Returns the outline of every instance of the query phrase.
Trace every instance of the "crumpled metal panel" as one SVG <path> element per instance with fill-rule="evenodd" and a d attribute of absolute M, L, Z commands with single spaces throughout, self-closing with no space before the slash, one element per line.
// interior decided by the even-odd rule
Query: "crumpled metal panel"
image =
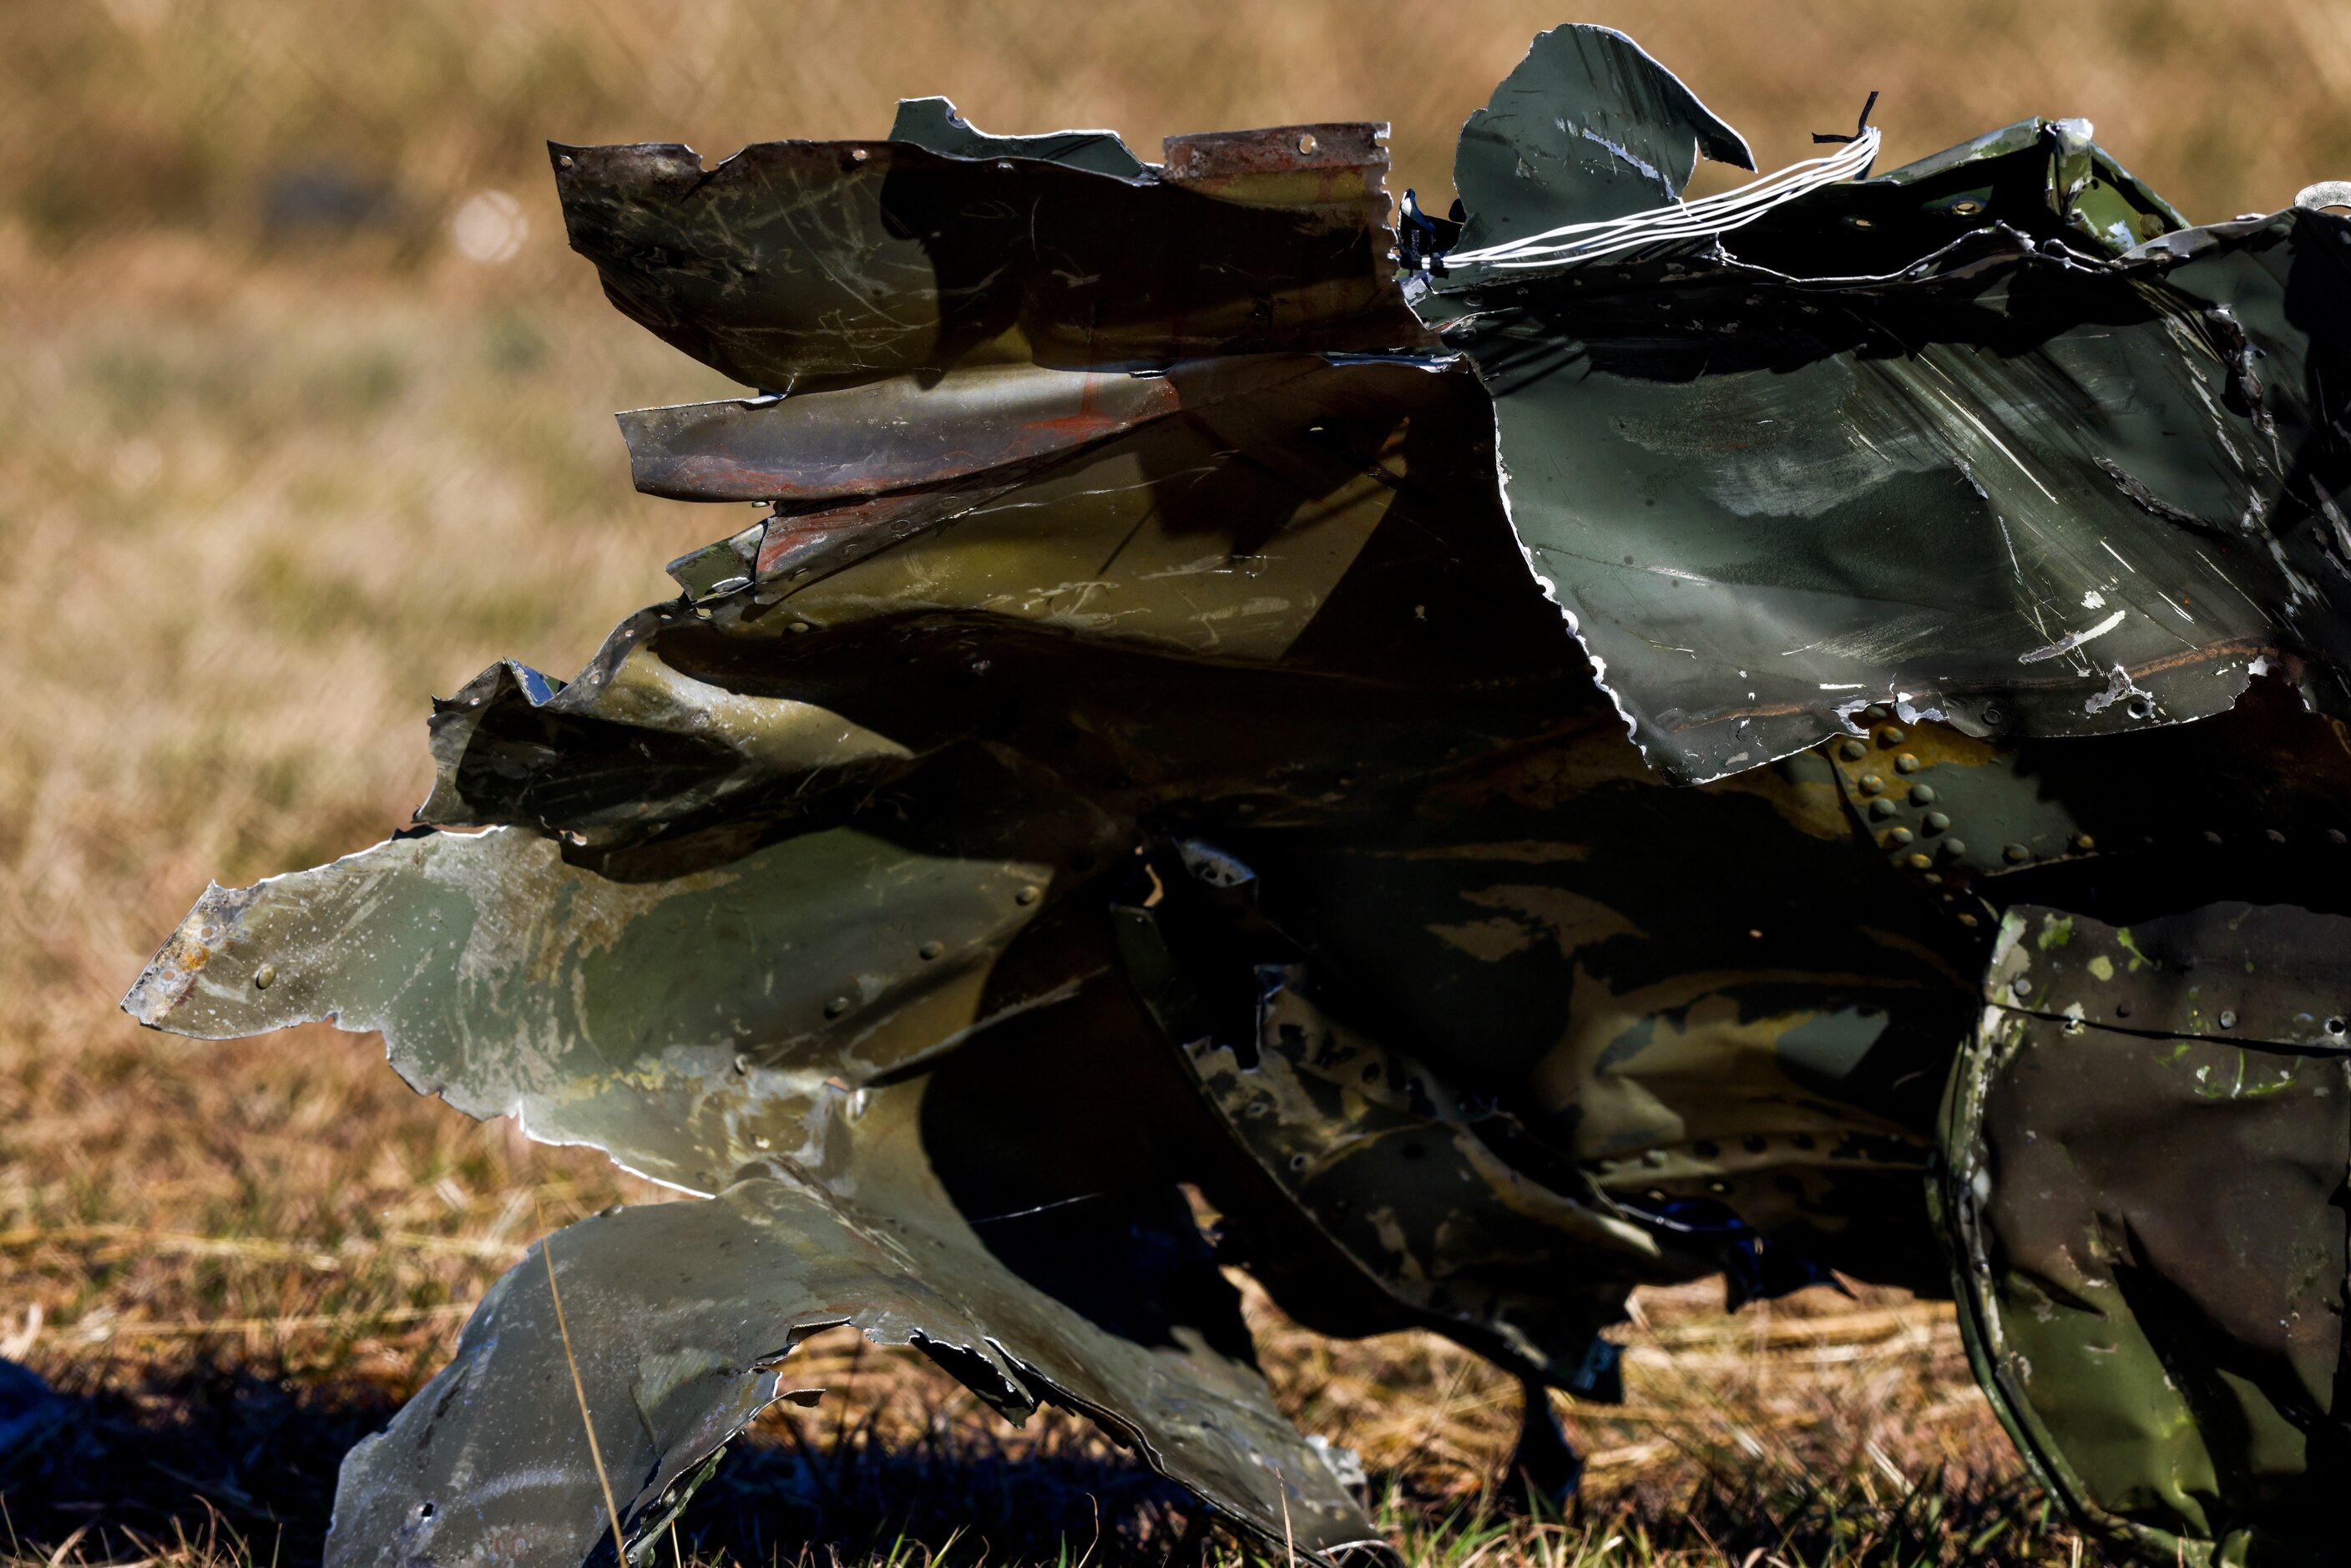
<path fill-rule="evenodd" d="M 1857 728 L 1851 716 L 1878 702 L 1982 735 L 2104 735 L 2224 711 L 2262 665 L 2307 659 L 2313 699 L 2344 707 L 2345 567 L 2351 534 L 2335 497 L 2351 479 L 2351 450 L 2324 389 L 2351 382 L 2344 306 L 2351 223 L 2313 211 L 2175 233 L 2175 216 L 2090 144 L 2081 122 L 2028 122 L 1906 171 L 1801 194 L 1746 227 L 1601 258 L 1525 268 L 1465 262 L 1416 281 L 1416 308 L 1475 361 L 1496 402 L 1504 478 L 1517 532 L 1653 766 L 1681 780 L 1720 777 Z M 1458 174 L 1481 239 L 1513 239 L 1558 216 L 1590 221 L 1621 214 L 1627 182 L 1558 162 L 1556 116 L 1646 125 L 1653 142 L 1685 147 L 1706 124 L 1678 83 L 1621 47 L 1600 73 L 1586 59 L 1610 35 L 1563 49 L 1548 37 L 1465 131 Z M 1540 214 L 1480 224 L 1476 192 L 1548 187 Z"/>
<path fill-rule="evenodd" d="M 1024 1386 L 1093 1415 L 1244 1527 L 1317 1552 L 1370 1531 L 1309 1448 L 1280 1428 L 1227 1317 L 1189 1307 L 1176 1326 L 1128 1321 L 1155 1264 L 1122 1250 L 1197 1251 L 1176 1183 L 1193 1178 L 1244 1205 L 1249 1178 L 1142 1014 L 1096 1017 L 1100 995 L 1125 995 L 1114 953 L 1086 941 L 1145 810 L 1203 794 L 1308 802 L 1322 787 L 1296 770 L 1347 744 L 1384 774 L 1437 764 L 1416 729 L 1383 730 L 1397 695 L 1493 731 L 1540 729 L 1573 673 L 1507 550 L 1469 550 L 1434 524 L 1479 465 L 1475 389 L 1458 369 L 1315 363 L 1310 374 L 1216 413 L 1160 421 L 1066 476 L 1024 475 L 1010 513 L 939 528 L 768 604 L 748 581 L 632 616 L 570 683 L 507 663 L 437 706 L 430 821 L 490 830 L 405 837 L 320 870 L 205 896 L 128 998 L 141 1021 L 212 1037 L 323 1017 L 385 1031 L 397 1069 L 473 1114 L 515 1113 L 536 1137 L 600 1145 L 634 1170 L 705 1194 L 764 1170 L 819 1191 L 855 1226 L 920 1224 L 1001 1262 L 923 1263 L 919 1273 L 1020 1359 Z M 353 1521 L 407 1520 L 431 1501 L 444 1562 L 513 1524 L 593 1554 L 596 1492 L 585 1468 L 531 1492 L 454 1487 L 488 1456 L 561 1438 L 493 1391 L 465 1405 L 475 1437 L 418 1413 L 352 1464 L 339 1508 Z M 617 1338 L 625 1361 L 589 1390 L 599 1429 L 664 1354 L 730 1365 L 631 1460 L 632 1528 L 647 1528 L 764 1391 L 740 1332 L 786 1344 L 802 1312 L 782 1281 L 773 1319 L 720 1337 L 654 1312 L 678 1344 Z M 528 1270 L 486 1311 L 466 1379 L 538 1378 L 554 1353 L 513 1310 Z M 976 581 L 1056 589 L 1076 559 L 1094 568 L 1096 620 L 970 600 Z M 624 1270 L 570 1309 L 596 1332 L 644 1285 Z M 916 1284 L 879 1269 L 839 1315 L 891 1312 Z M 369 1562 L 373 1524 L 339 1529 L 337 1561 Z M 1207 1262 L 1175 1298 L 1216 1303 L 1229 1293 Z M 941 1345 L 990 1343 L 935 1312 L 925 1331 Z M 1341 1308 L 1364 1327 L 1413 1321 L 1369 1300 Z M 1309 1234 L 1285 1249 L 1308 1278 L 1324 1267 Z M 941 1193 L 893 1189 L 899 1171 L 933 1173 Z M 1036 1031 L 1062 1043 L 1050 1061 L 1022 1058 Z M 1504 540 L 1489 499 L 1479 538 Z"/>
<path fill-rule="evenodd" d="M 1980 980 L 2011 905 L 2074 911 L 2079 953 L 2174 962 L 2163 914 L 2237 900 L 2268 974 L 2138 988 L 2014 1027 L 2137 1049 L 2121 1002 L 2164 1006 L 2167 1049 L 2331 1057 L 2335 1017 L 2306 1007 L 2341 968 L 2328 908 L 2350 849 L 2344 726 L 2301 705 L 2339 684 L 2338 371 L 2345 220 L 2318 211 L 2192 229 L 2068 121 L 2025 121 L 1888 176 L 1859 179 L 1872 131 L 1725 230 L 1523 267 L 1495 244 L 1594 222 L 1614 240 L 1724 207 L 1673 204 L 1698 154 L 1745 162 L 1739 139 L 1621 35 L 1549 34 L 1464 135 L 1464 225 L 1411 212 L 1392 274 L 1379 125 L 1316 124 L 1172 139 L 1151 167 L 1097 133 L 996 139 L 918 101 L 888 143 L 768 143 L 708 170 L 684 148 L 554 149 L 570 234 L 623 311 L 759 394 L 622 416 L 639 485 L 659 495 L 772 502 L 774 513 L 672 563 L 682 595 L 627 617 L 570 682 L 503 662 L 435 706 L 423 827 L 325 868 L 204 895 L 127 998 L 141 1021 L 213 1038 L 319 1018 L 383 1031 L 396 1069 L 465 1110 L 597 1147 L 702 1201 L 600 1218 L 553 1240 L 628 1531 L 647 1539 L 781 1380 L 795 1336 L 823 1322 L 920 1345 L 1013 1417 L 1045 1401 L 1084 1412 L 1254 1536 L 1324 1558 L 1368 1532 L 1356 1504 L 1268 1401 L 1219 1266 L 1248 1267 L 1295 1320 L 1336 1334 L 1432 1328 L 1529 1381 L 1528 1477 L 1572 1475 L 1539 1389 L 1609 1396 L 1612 1323 L 1635 1284 L 1724 1271 L 1733 1301 L 1848 1274 L 1930 1291 L 1980 1238 L 1929 1222 L 1938 1084 L 1989 1069 Z M 605 1526 L 552 1356 L 541 1254 L 486 1301 L 457 1364 L 350 1462 L 339 1503 L 335 1561 L 597 1558 Z M 2110 1323 L 2052 1341 L 2009 1418 L 2088 1430 L 2146 1392 L 2095 1371 Z M 2082 1096 L 2047 1123 L 2101 1148 L 2178 1098 L 2177 1058 L 2117 1069 L 2116 1119 Z M 2195 1549 L 2240 1527 L 2096 1480 L 2064 1494 Z M 2176 1432 L 2128 1429 L 2101 1475 L 2152 1475 Z M 2233 1451 L 2206 1425 L 2215 1468 L 2286 1477 L 2266 1434 Z M 2260 1262 L 2174 1280 L 2185 1291 L 2274 1289 Z M 2190 921 L 2179 949 L 2207 968 L 2228 937 Z M 2329 1149 L 2262 1142 L 2256 1174 Z M 1213 1244 L 1194 1228 L 1187 1188 L 1222 1217 Z"/>
<path fill-rule="evenodd" d="M 511 1114 L 542 1141 L 592 1144 L 652 1178 L 721 1198 L 589 1220 L 555 1239 L 592 1415 L 635 1539 L 658 1529 L 688 1477 L 777 1393 L 774 1365 L 806 1331 L 851 1321 L 879 1343 L 917 1343 L 1008 1415 L 1050 1401 L 1089 1415 L 1245 1526 L 1314 1552 L 1372 1536 L 1357 1504 L 1271 1406 L 1237 1311 L 1170 1180 L 1152 1178 L 1153 1082 L 1147 1071 L 1104 1077 L 1069 1055 L 1100 1056 L 1131 1014 L 1081 999 L 1107 966 L 1079 954 L 1025 965 L 1006 952 L 1039 911 L 1042 866 L 921 862 L 848 831 L 803 835 L 703 874 L 629 884 L 563 866 L 551 840 L 507 829 L 398 841 L 319 871 L 205 896 L 128 999 L 141 1020 L 208 1037 L 322 1018 L 384 1032 L 394 1065 L 416 1086 L 476 1115 Z M 596 1475 L 580 1461 L 576 1411 L 541 1396 L 563 1356 L 535 1257 L 485 1299 L 455 1364 L 381 1437 L 353 1452 L 339 1492 L 332 1563 L 466 1562 L 519 1538 L 549 1562 L 592 1559 L 603 1527 Z M 1103 1119 L 1103 1133 L 1005 1166 L 996 1142 L 1024 1117 Z M 1049 1018 L 1056 1045 L 1021 1034 Z M 522 1480 L 475 1491 L 489 1472 Z"/>
<path fill-rule="evenodd" d="M 2155 1562 L 2324 1562 L 2339 1553 L 2341 1485 L 2351 1434 L 2338 1395 L 2346 1353 L 2346 1222 L 2339 1201 L 2351 1153 L 2351 1045 L 2345 1038 L 2351 918 L 2238 903 L 2117 927 L 2051 908 L 2011 908 L 1985 978 L 1983 1025 L 1961 1061 L 1949 1104 L 1941 1201 L 1957 1246 L 1970 1346 L 2006 1424 L 2056 1491 L 2110 1538 Z"/>

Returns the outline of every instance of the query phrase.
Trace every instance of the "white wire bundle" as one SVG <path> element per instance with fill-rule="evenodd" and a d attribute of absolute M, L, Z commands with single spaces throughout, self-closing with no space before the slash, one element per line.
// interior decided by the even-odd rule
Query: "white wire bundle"
<path fill-rule="evenodd" d="M 1443 257 L 1447 267 L 1479 265 L 1499 268 L 1522 268 L 1583 263 L 1660 243 L 1715 235 L 1753 222 L 1772 209 L 1824 186 L 1861 175 L 1872 162 L 1882 137 L 1876 127 L 1868 127 L 1834 153 L 1801 162 L 1725 193 L 1605 220 L 1570 225 L 1522 238 L 1471 251 L 1453 251 Z"/>

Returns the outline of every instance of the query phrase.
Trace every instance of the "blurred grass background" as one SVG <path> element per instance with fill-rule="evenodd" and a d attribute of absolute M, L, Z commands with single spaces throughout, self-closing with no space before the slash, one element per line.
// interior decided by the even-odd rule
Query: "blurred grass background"
<path fill-rule="evenodd" d="M 24 0 L 0 8 L 0 1348 L 85 1400 L 83 1426 L 0 1475 L 1 1550 L 32 1562 L 314 1554 L 336 1456 L 444 1358 L 466 1306 L 528 1239 L 534 1194 L 553 1223 L 648 1191 L 581 1151 L 538 1150 L 411 1095 L 367 1043 L 317 1029 L 217 1047 L 139 1033 L 113 1003 L 208 875 L 236 883 L 363 847 L 400 823 L 424 789 L 423 702 L 507 653 L 567 674 L 625 612 L 670 591 L 659 563 L 748 518 L 634 497 L 610 410 L 724 393 L 725 385 L 620 319 L 562 244 L 542 141 L 685 140 L 715 158 L 755 139 L 883 135 L 897 96 L 943 92 L 991 131 L 1112 125 L 1147 158 L 1170 132 L 1333 119 L 1391 120 L 1396 178 L 1443 208 L 1453 131 L 1544 26 L 1591 19 L 1629 30 L 1748 135 L 1766 169 L 1811 154 L 1808 132 L 1844 128 L 1873 89 L 1889 166 L 2032 113 L 2090 117 L 2105 146 L 2198 220 L 2283 205 L 2304 183 L 2351 174 L 2351 5 L 2341 0 L 1804 3 L 1313 0 L 1129 5 L 385 0 L 358 7 L 223 0 Z M 1704 1291 L 1659 1297 L 1634 1338 L 1632 1414 L 1572 1413 L 1598 1464 L 1590 1519 L 1490 1522 L 1481 1480 L 1508 1449 L 1512 1410 L 1491 1375 L 1420 1342 L 1331 1350 L 1268 1321 L 1277 1378 L 1310 1428 L 1364 1446 L 1417 1552 L 1434 1561 L 2069 1562 L 1972 1393 L 1943 1308 L 1824 1298 L 1722 1320 Z M 1117 1468 L 1077 1434 L 990 1449 L 934 1382 L 835 1350 L 864 1377 L 859 1422 L 776 1428 L 788 1481 L 834 1499 L 833 1523 L 711 1525 L 711 1559 L 855 1545 L 899 1492 L 944 1500 L 908 1551 L 926 1554 L 959 1526 L 937 1461 L 1025 1522 L 998 1552 L 1051 1552 L 1063 1516 L 987 1467 L 1054 1477 L 1072 1530 Z M 867 1461 L 873 1435 L 930 1442 L 910 1471 Z M 741 1486 L 710 1517 L 758 1515 Z M 1119 1528 L 1150 1536 L 1147 1497 Z"/>

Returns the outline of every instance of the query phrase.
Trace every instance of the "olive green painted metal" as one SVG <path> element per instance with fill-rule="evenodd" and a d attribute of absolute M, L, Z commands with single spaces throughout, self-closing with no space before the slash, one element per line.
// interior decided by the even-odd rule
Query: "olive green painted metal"
<path fill-rule="evenodd" d="M 2336 600 L 2351 529 L 2335 498 L 2351 483 L 2326 389 L 2351 379 L 2351 252 L 2340 217 L 2306 210 L 2194 230 L 2089 142 L 2084 122 L 2030 121 L 1888 175 L 1797 193 L 1739 227 L 1656 242 L 1591 259 L 1449 261 L 1408 286 L 1422 314 L 1475 363 L 1496 402 L 1505 480 L 1517 531 L 1655 766 L 1677 779 L 1718 778 L 1843 733 L 1870 703 L 1939 716 L 1973 735 L 2103 735 L 2208 716 L 2233 705 L 2257 669 L 2287 664 L 2314 700 L 2345 712 L 2345 628 Z M 1523 239 L 1555 220 L 1617 217 L 1632 177 L 1557 157 L 1561 130 L 1521 102 L 1581 103 L 1597 124 L 1635 117 L 1685 151 L 1652 206 L 1677 197 L 1692 145 L 1738 162 L 1739 145 L 1661 68 L 1620 41 L 1604 72 L 1548 34 L 1464 136 L 1457 175 L 1481 246 Z M 1475 214 L 1489 191 L 1547 193 L 1527 215 L 1499 225 Z"/>
<path fill-rule="evenodd" d="M 1512 1370 L 1531 1390 L 1520 1478 L 1553 1492 L 1573 1478 L 1541 1390 L 1612 1396 L 1614 1323 L 1634 1287 L 1722 1272 L 1732 1303 L 1844 1276 L 1962 1296 L 1994 1400 L 2059 1493 L 2122 1549 L 2315 1563 L 2304 1500 L 2351 1479 L 2325 1364 L 2343 1351 L 2340 1186 L 2338 1067 L 2351 903 L 2351 742 L 2337 717 L 2343 567 L 2345 218 L 2316 210 L 2192 229 L 2066 121 L 2026 121 L 1893 174 L 1862 179 L 1874 132 L 1731 204 L 1676 204 L 1698 154 L 1745 163 L 1745 144 L 1626 38 L 1583 27 L 1547 35 L 1463 135 L 1466 226 L 1408 211 L 1392 267 L 1379 126 L 1321 124 L 1176 139 L 1144 166 L 1105 133 L 996 139 L 918 99 L 886 143 L 766 143 L 709 170 L 683 147 L 553 149 L 569 230 L 624 312 L 746 384 L 743 399 L 623 415 L 636 482 L 657 495 L 773 503 L 770 515 L 672 563 L 682 593 L 625 618 L 572 681 L 499 663 L 434 709 L 434 784 L 413 831 L 319 869 L 204 895 L 126 998 L 141 1022 L 213 1039 L 319 1019 L 383 1034 L 396 1071 L 464 1111 L 593 1147 L 698 1199 L 601 1217 L 550 1239 L 631 1552 L 644 1549 L 822 1325 L 921 1347 L 1014 1419 L 1048 1402 L 1084 1413 L 1241 1531 L 1329 1563 L 1372 1534 L 1341 1476 L 1274 1409 L 1221 1269 L 1248 1269 L 1295 1320 L 1338 1335 L 1432 1329 Z M 536 1255 L 486 1298 L 453 1366 L 345 1467 L 333 1563 L 591 1562 L 611 1550 Z M 2064 1184 L 2012 1176 L 2061 1145 L 2085 1153 Z M 2280 1304 L 2295 1325 L 2280 1350 L 2252 1319 Z"/>
<path fill-rule="evenodd" d="M 2231 903 L 2121 927 L 2030 904 L 2008 912 L 1986 980 L 1984 1021 L 1959 1063 L 1949 1108 L 1942 1206 L 1956 1245 L 1970 1346 L 2005 1422 L 2054 1490 L 2152 1560 L 2222 1563 L 2325 1561 L 2339 1553 L 2347 1440 L 2341 1412 L 2347 1228 L 2341 1200 L 2351 1161 L 2351 1042 L 2345 1039 L 2351 918 Z"/>
<path fill-rule="evenodd" d="M 1711 113 L 1687 88 L 1623 34 L 1594 26 L 1566 26 L 1539 35 L 1520 66 L 1497 88 L 1488 105 L 1468 116 L 1461 133 L 1454 181 L 1468 216 L 1454 248 L 1469 251 L 1565 224 L 1625 216 L 1677 202 L 1699 156 L 1752 171 L 1752 153 L 1737 132 Z"/>
<path fill-rule="evenodd" d="M 974 159 L 1027 158 L 1131 180 L 1145 177 L 1145 168 L 1113 131 L 1072 131 L 1029 136 L 995 136 L 980 131 L 965 120 L 947 99 L 933 98 L 901 100 L 889 141 L 918 146 L 945 155 Z"/>

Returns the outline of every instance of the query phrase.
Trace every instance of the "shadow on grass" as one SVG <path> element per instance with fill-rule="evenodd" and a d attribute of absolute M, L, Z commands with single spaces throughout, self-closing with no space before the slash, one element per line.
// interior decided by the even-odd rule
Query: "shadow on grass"
<path fill-rule="evenodd" d="M 319 1562 L 341 1455 L 391 1418 L 396 1402 L 377 1393 L 295 1385 L 241 1368 L 202 1364 L 168 1379 L 91 1393 L 58 1392 L 40 1401 L 0 1362 L 0 1552 L 16 1563 L 155 1562 L 305 1565 Z M 914 1440 L 883 1445 L 866 1426 L 820 1419 L 767 1426 L 734 1451 L 677 1523 L 677 1544 L 686 1563 L 793 1564 L 917 1560 L 1071 1563 L 1095 1541 L 1094 1563 L 1161 1562 L 1191 1509 L 1187 1494 L 1071 1421 L 1048 1420 L 1025 1434 L 941 1419 Z"/>
<path fill-rule="evenodd" d="M 692 1568 L 862 1565 L 1090 1564 L 1125 1568 L 1167 1562 L 1195 1510 L 1186 1494 L 1072 1419 L 1048 1418 L 1019 1433 L 940 1407 L 918 1435 L 877 1436 L 874 1413 L 845 1405 L 829 1413 L 763 1423 L 695 1498 L 652 1560 Z M 392 1399 L 362 1390 L 308 1387 L 203 1362 L 164 1383 L 56 1396 L 38 1408 L 0 1376 L 0 1493 L 9 1563 L 166 1563 L 201 1568 L 271 1563 L 295 1568 L 319 1562 L 341 1454 L 392 1414 Z M 1416 1490 L 1415 1477 L 1374 1475 L 1375 1513 L 1413 1564 L 1604 1563 L 1639 1568 L 1772 1563 L 1858 1568 L 1993 1568 L 2067 1561 L 2072 1535 L 2037 1490 L 2017 1478 L 1934 1471 L 1900 1486 L 1864 1468 L 1740 1464 L 1707 1455 L 1701 1477 L 1643 1480 L 1560 1516 L 1496 1493 L 1448 1498 Z M 1212 1559 L 1233 1560 L 1228 1539 Z"/>
<path fill-rule="evenodd" d="M 5 1507 L 5 1543 L 17 1561 L 45 1562 L 62 1551 L 90 1563 L 137 1561 L 191 1547 L 195 1560 L 316 1563 L 329 1519 L 337 1467 L 345 1449 L 390 1416 L 392 1403 L 381 1397 L 290 1391 L 283 1383 L 247 1371 L 201 1363 L 171 1377 L 88 1393 L 58 1392 L 42 1406 L 0 1389 L 0 1425 L 15 1412 L 16 1437 L 0 1448 L 0 1500 Z"/>

